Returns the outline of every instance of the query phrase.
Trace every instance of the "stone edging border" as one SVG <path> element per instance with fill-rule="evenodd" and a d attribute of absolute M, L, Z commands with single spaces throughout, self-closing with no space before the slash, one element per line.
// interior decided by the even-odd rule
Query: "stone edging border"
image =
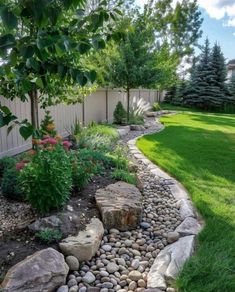
<path fill-rule="evenodd" d="M 167 246 L 162 250 L 156 258 L 149 272 L 147 282 L 147 288 L 159 289 L 159 291 L 171 291 L 172 288 L 168 288 L 176 279 L 182 269 L 184 264 L 193 253 L 195 249 L 196 236 L 202 229 L 204 224 L 199 213 L 194 206 L 188 193 L 181 183 L 164 171 L 158 166 L 153 163 L 137 148 L 136 143 L 137 139 L 146 135 L 150 135 L 164 130 L 164 125 L 160 123 L 157 118 L 157 123 L 159 123 L 159 129 L 152 133 L 148 134 L 142 134 L 135 138 L 127 142 L 131 155 L 146 166 L 157 180 L 162 179 L 169 186 L 170 190 L 176 201 L 177 206 L 179 209 L 180 215 L 183 222 L 174 230 L 179 233 L 180 239 L 174 243 Z"/>

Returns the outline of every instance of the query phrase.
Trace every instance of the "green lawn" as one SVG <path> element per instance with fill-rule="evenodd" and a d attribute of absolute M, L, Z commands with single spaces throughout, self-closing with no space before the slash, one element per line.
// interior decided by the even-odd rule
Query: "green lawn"
<path fill-rule="evenodd" d="M 148 135 L 138 140 L 137 145 L 150 159 L 178 179 L 188 190 L 194 202 L 204 219 L 206 223 L 205 227 L 198 237 L 199 241 L 198 247 L 196 253 L 185 266 L 177 282 L 179 291 L 190 292 L 231 292 L 235 291 L 235 115 L 192 113 L 185 112 L 174 116 L 167 116 L 160 118 L 166 127 L 160 134 Z"/>

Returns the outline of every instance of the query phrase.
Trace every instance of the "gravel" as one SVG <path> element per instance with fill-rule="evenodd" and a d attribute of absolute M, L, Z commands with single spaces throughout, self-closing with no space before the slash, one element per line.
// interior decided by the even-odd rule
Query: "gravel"
<path fill-rule="evenodd" d="M 147 275 L 156 257 L 163 248 L 170 243 L 178 240 L 178 234 L 174 232 L 176 228 L 182 222 L 176 202 L 169 188 L 169 182 L 161 178 L 157 180 L 144 164 L 133 157 L 129 157 L 137 167 L 137 174 L 142 188 L 143 200 L 143 216 L 142 221 L 138 227 L 134 230 L 123 232 L 116 229 L 106 230 L 99 250 L 94 258 L 88 262 L 80 263 L 81 269 L 70 274 L 76 276 L 76 286 L 80 289 L 77 291 L 86 291 L 85 289 L 90 287 L 90 284 L 95 287 L 100 288 L 100 292 L 117 291 L 121 292 L 132 291 L 142 291 L 147 285 Z M 125 145 L 127 141 L 136 137 L 144 132 L 131 131 L 127 136 L 123 137 L 121 142 Z M 145 130 L 145 134 L 157 131 L 159 125 L 153 123 L 153 119 L 148 119 L 149 128 Z M 71 283 L 69 279 L 67 285 Z"/>

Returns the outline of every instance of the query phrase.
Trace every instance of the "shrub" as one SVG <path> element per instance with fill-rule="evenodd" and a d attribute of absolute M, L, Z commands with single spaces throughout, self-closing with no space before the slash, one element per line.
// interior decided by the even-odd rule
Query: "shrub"
<path fill-rule="evenodd" d="M 144 124 L 144 119 L 143 115 L 137 114 L 133 112 L 131 112 L 130 115 L 129 120 L 129 124 L 142 125 Z"/>
<path fill-rule="evenodd" d="M 114 123 L 117 124 L 125 124 L 126 122 L 127 117 L 127 113 L 122 104 L 120 100 L 117 104 L 113 114 L 114 118 Z"/>
<path fill-rule="evenodd" d="M 89 148 L 90 150 L 106 152 L 110 151 L 112 143 L 112 139 L 110 139 L 110 137 L 99 135 L 101 134 L 88 135 L 88 133 L 84 132 L 85 133 L 81 134 L 78 140 L 78 147 L 81 148 Z"/>
<path fill-rule="evenodd" d="M 45 229 L 45 230 L 40 231 L 35 234 L 36 238 L 40 239 L 43 242 L 49 244 L 49 243 L 58 242 L 62 237 L 62 235 L 60 231 L 58 230 L 49 229 Z"/>
<path fill-rule="evenodd" d="M 23 198 L 23 193 L 20 180 L 20 175 L 19 171 L 17 171 L 15 167 L 5 170 L 4 172 L 1 185 L 2 193 L 5 197 L 12 199 L 18 200 L 22 200 Z"/>
<path fill-rule="evenodd" d="M 107 159 L 105 157 L 101 152 L 93 151 L 92 151 L 88 149 L 81 149 L 81 151 L 80 149 L 75 157 L 74 155 L 73 164 L 73 184 L 76 189 L 81 190 L 90 180 L 94 174 L 98 174 L 103 172 L 104 166 L 103 168 L 104 163 Z"/>
<path fill-rule="evenodd" d="M 58 208 L 62 206 L 68 198 L 72 187 L 72 171 L 70 154 L 61 144 L 52 144 L 38 150 L 37 154 L 33 157 L 32 162 L 28 163 L 21 171 L 21 175 L 20 176 L 23 188 L 27 199 L 38 212 L 44 214 L 54 208 Z"/>
<path fill-rule="evenodd" d="M 43 135 L 49 135 L 54 137 L 56 135 L 55 124 L 53 119 L 50 113 L 50 111 L 45 111 L 45 115 L 43 120 L 42 121 L 40 125 L 40 131 L 42 134 Z"/>
<path fill-rule="evenodd" d="M 15 167 L 16 161 L 14 158 L 10 157 L 2 157 L 4 158 L 0 159 L 0 177 L 2 177 L 5 171 L 6 170 L 10 168 L 11 168 Z"/>
<path fill-rule="evenodd" d="M 115 169 L 112 173 L 112 175 L 111 173 L 112 178 L 119 180 L 124 181 L 131 184 L 135 185 L 137 184 L 137 180 L 135 175 L 128 172 L 128 171 L 121 169 Z"/>
<path fill-rule="evenodd" d="M 152 106 L 152 110 L 155 111 L 160 111 L 161 109 L 161 107 L 159 103 L 157 102 L 155 102 Z"/>

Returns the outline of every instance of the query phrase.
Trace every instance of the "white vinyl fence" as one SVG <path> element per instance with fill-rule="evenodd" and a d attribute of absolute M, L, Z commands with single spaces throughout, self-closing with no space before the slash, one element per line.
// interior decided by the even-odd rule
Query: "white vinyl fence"
<path fill-rule="evenodd" d="M 69 135 L 67 130 L 73 125 L 76 119 L 86 125 L 92 121 L 101 122 L 112 122 L 114 110 L 118 101 L 122 101 L 125 108 L 127 104 L 127 97 L 125 91 L 117 89 L 99 89 L 94 93 L 86 97 L 84 103 L 82 104 L 69 105 L 61 104 L 47 108 L 51 113 L 56 125 L 58 133 L 63 136 Z M 11 133 L 7 136 L 7 127 L 0 128 L 0 157 L 8 155 L 15 155 L 31 148 L 30 138 L 27 142 L 21 137 L 17 128 L 13 129 Z M 130 105 L 142 102 L 150 106 L 157 101 L 162 101 L 163 97 L 163 94 L 156 90 L 143 89 L 131 90 Z M 22 102 L 18 99 L 11 101 L 0 96 L 0 104 L 8 106 L 17 117 L 21 120 L 26 118 L 30 120 L 30 102 Z M 39 119 L 42 120 L 44 116 L 44 110 L 39 109 Z"/>

